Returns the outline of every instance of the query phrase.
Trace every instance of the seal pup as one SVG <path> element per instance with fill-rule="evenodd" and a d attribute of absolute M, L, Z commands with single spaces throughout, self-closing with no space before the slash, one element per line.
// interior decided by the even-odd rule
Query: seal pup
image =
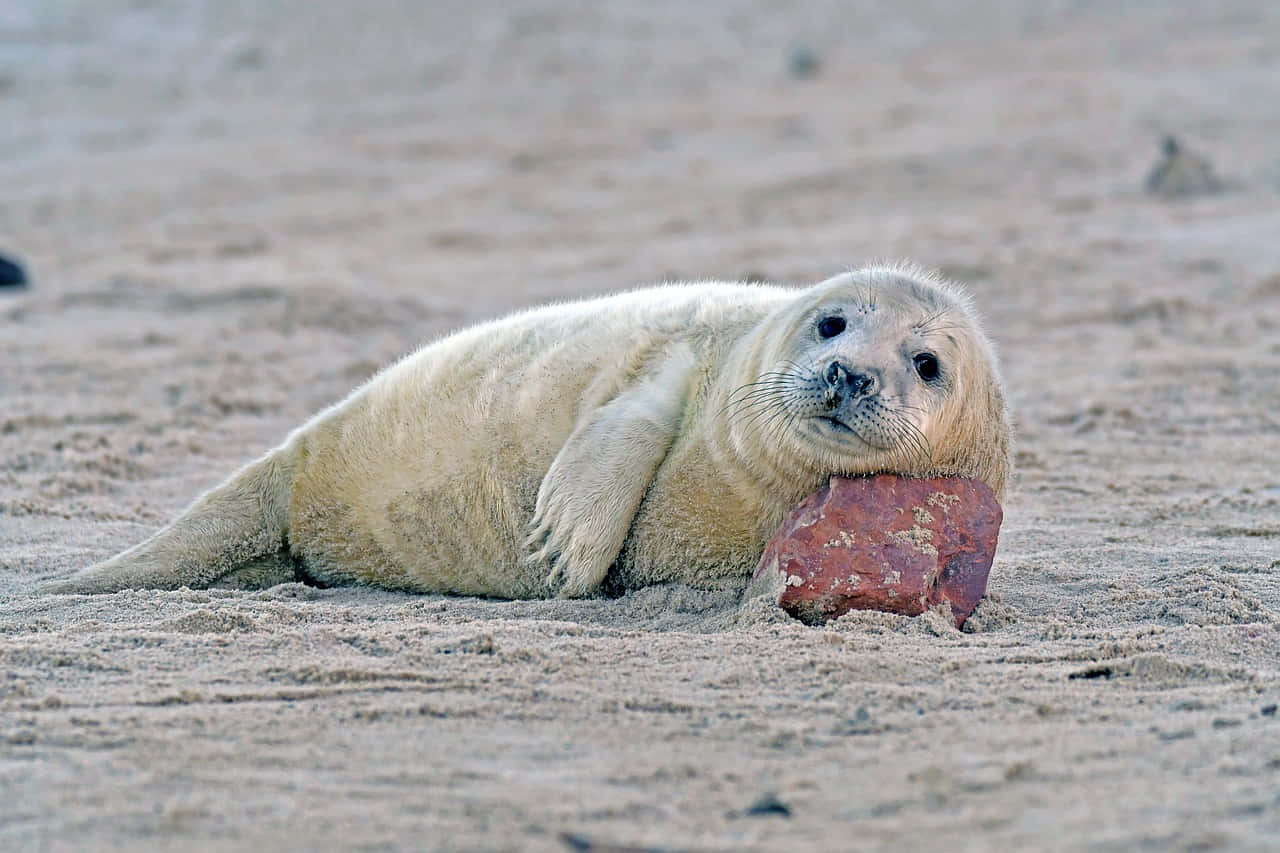
<path fill-rule="evenodd" d="M 402 590 L 514 598 L 587 595 L 608 581 L 614 591 L 674 580 L 702 588 L 744 588 L 767 540 L 793 506 L 836 474 L 956 475 L 984 479 L 999 496 L 1010 471 L 1010 430 L 995 355 L 965 294 L 936 275 L 909 266 L 876 266 L 844 273 L 805 289 L 726 283 L 668 285 L 530 310 L 462 330 L 406 356 L 297 429 L 281 444 L 196 500 L 175 522 L 134 547 L 50 588 L 63 593 L 226 584 L 258 586 L 299 578 L 324 585 L 367 584 Z"/>

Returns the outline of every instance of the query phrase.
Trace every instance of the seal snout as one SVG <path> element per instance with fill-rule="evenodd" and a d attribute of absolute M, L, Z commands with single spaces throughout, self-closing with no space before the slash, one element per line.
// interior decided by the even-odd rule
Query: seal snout
<path fill-rule="evenodd" d="M 824 373 L 826 387 L 823 398 L 829 408 L 835 408 L 845 398 L 853 399 L 869 396 L 878 391 L 878 384 L 874 376 L 857 372 L 838 361 L 831 361 Z"/>

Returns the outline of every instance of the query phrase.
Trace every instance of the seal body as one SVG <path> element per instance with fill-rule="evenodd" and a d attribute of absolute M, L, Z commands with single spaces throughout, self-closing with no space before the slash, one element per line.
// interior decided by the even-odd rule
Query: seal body
<path fill-rule="evenodd" d="M 509 597 L 579 596 L 607 585 L 615 590 L 674 580 L 709 589 L 745 587 L 767 538 L 795 505 L 834 475 L 884 471 L 978 477 L 1000 494 L 1009 470 L 1009 430 L 995 358 L 966 297 L 953 286 L 911 267 L 875 267 L 841 275 L 804 290 L 736 283 L 670 285 L 528 311 L 466 329 L 407 356 L 292 433 L 283 444 L 200 498 L 175 522 L 146 541 L 54 587 L 61 591 L 270 583 L 301 576 L 326 585 L 361 583 L 407 590 Z"/>

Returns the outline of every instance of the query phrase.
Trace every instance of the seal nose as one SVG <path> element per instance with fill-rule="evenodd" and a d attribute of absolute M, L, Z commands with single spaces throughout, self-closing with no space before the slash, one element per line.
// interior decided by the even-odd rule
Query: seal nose
<path fill-rule="evenodd" d="M 852 397 L 868 396 L 876 391 L 876 380 L 872 376 L 854 372 L 838 361 L 832 361 L 826 370 L 824 375 L 830 391 L 846 394 Z"/>

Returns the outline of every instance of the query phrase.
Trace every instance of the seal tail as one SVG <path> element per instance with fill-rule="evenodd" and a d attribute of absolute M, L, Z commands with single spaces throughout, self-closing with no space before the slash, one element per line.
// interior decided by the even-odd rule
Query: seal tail
<path fill-rule="evenodd" d="M 130 589 L 175 589 L 185 586 L 196 588 L 207 587 L 228 574 L 242 570 L 260 586 L 293 578 L 278 576 L 286 562 L 275 558 L 286 546 L 289 503 L 294 473 L 294 455 L 286 445 L 239 470 L 225 482 L 196 499 L 175 521 L 138 545 L 86 569 L 66 581 L 49 583 L 42 588 L 42 592 L 101 593 Z M 264 569 L 274 561 L 277 565 L 276 577 Z"/>

